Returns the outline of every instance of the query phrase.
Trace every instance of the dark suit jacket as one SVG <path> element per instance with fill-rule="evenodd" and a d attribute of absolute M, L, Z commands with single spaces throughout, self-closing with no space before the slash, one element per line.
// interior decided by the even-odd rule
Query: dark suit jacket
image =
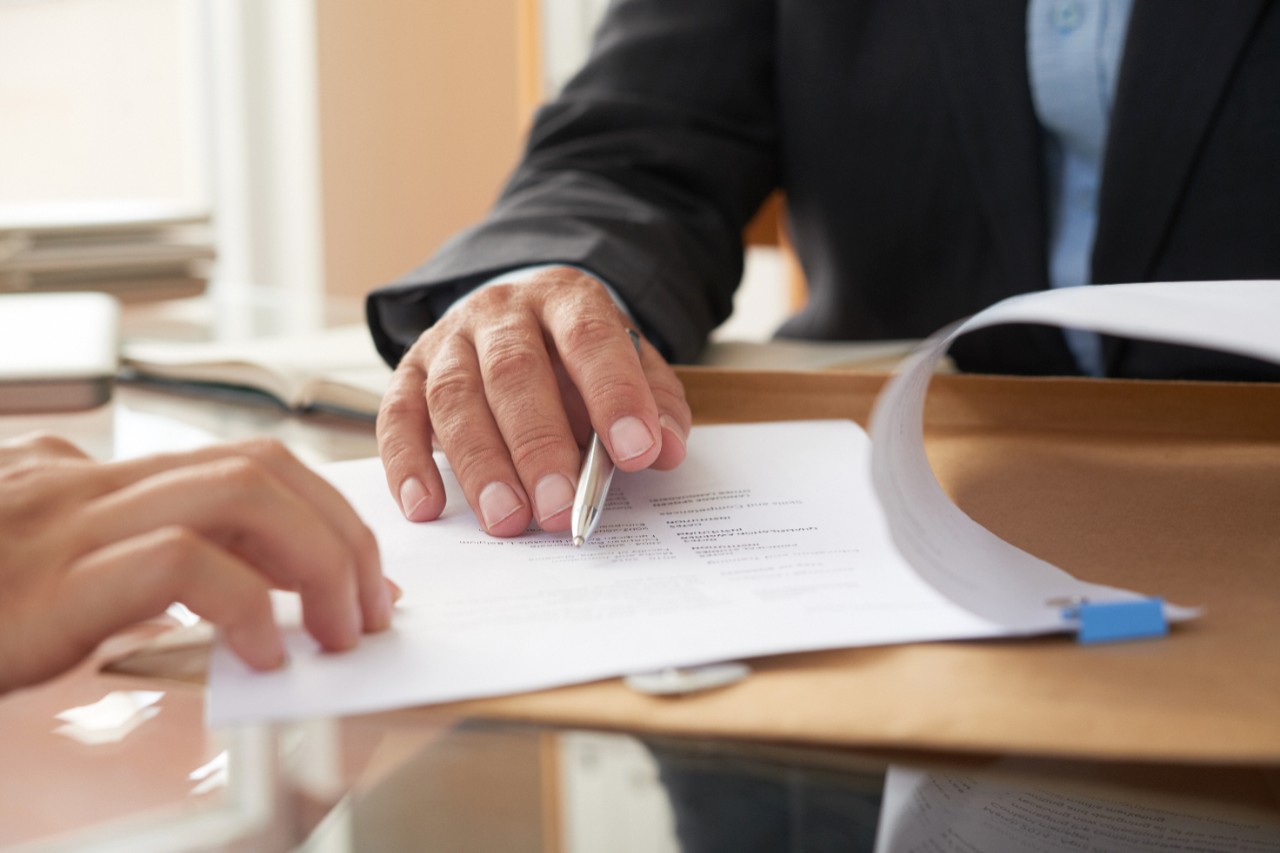
<path fill-rule="evenodd" d="M 381 351 L 392 361 L 455 298 L 497 272 L 530 263 L 563 262 L 591 269 L 618 288 L 644 328 L 674 361 L 694 359 L 710 329 L 727 316 L 742 262 L 741 232 L 764 197 L 778 185 L 786 191 L 792 235 L 810 286 L 810 303 L 782 334 L 815 338 L 882 339 L 921 337 L 1007 296 L 1047 286 L 1045 182 L 1041 133 L 1034 114 L 1026 69 L 1025 0 L 623 0 L 608 15 L 587 68 L 539 115 L 526 155 L 490 216 L 404 279 L 370 296 L 369 317 Z M 1280 277 L 1280 0 L 1137 0 L 1123 57 L 1104 167 L 1092 274 L 1098 282 Z M 962 337 L 952 354 L 967 370 L 1071 374 L 1077 370 L 1058 330 L 1028 325 Z M 1107 341 L 1108 366 L 1117 376 L 1248 376 L 1257 364 L 1146 343 Z"/>

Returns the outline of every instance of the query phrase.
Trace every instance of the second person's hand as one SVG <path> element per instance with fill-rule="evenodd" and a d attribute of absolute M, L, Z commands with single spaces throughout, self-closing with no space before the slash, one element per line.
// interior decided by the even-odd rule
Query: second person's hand
<path fill-rule="evenodd" d="M 444 511 L 445 495 L 440 473 L 431 456 L 433 438 L 450 461 L 468 501 L 486 531 L 495 536 L 516 536 L 535 520 L 544 530 L 566 531 L 580 463 L 580 449 L 594 428 L 620 470 L 670 469 L 682 462 L 692 417 L 680 381 L 656 349 L 642 339 L 638 355 L 626 330 L 632 326 L 597 280 L 573 268 L 555 267 L 534 272 L 528 281 L 492 285 L 470 295 L 418 338 L 397 367 L 378 415 L 377 433 L 389 488 L 410 521 L 432 520 Z"/>
<path fill-rule="evenodd" d="M 393 588 L 383 575 L 375 537 L 341 495 L 277 442 L 263 439 L 100 464 L 64 440 L 45 435 L 0 443 L 0 651 L 0 693 L 54 676 L 72 667 L 114 632 L 160 614 L 175 600 L 218 625 L 232 650 L 254 669 L 274 669 L 285 664 L 285 646 L 267 595 L 272 588 L 296 591 L 301 599 L 304 627 L 325 650 L 339 651 L 354 647 L 362 634 L 384 630 L 391 624 Z"/>

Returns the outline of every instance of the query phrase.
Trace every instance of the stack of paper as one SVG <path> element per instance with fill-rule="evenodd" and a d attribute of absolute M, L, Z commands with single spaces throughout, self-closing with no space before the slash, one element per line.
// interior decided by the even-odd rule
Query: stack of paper
<path fill-rule="evenodd" d="M 209 263 L 216 256 L 208 232 L 208 212 L 164 202 L 105 202 L 95 203 L 0 206 L 0 291 L 47 292 L 98 290 L 108 292 L 126 301 L 198 295 L 206 289 Z"/>

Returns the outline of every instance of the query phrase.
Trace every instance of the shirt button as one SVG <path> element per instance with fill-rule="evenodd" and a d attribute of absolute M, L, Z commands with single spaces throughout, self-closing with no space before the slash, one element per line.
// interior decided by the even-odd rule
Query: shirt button
<path fill-rule="evenodd" d="M 1085 13 L 1085 5 L 1079 0 L 1065 0 L 1054 4 L 1051 10 L 1051 23 L 1059 33 L 1066 34 L 1078 29 L 1084 21 Z"/>

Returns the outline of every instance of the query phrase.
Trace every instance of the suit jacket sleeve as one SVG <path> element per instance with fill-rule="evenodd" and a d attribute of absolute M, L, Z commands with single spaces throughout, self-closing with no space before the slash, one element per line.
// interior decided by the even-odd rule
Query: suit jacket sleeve
<path fill-rule="evenodd" d="M 673 361 L 694 359 L 711 329 L 729 315 L 732 292 L 742 274 L 742 228 L 777 181 L 775 110 L 773 99 L 773 4 L 762 0 L 625 0 L 614 4 L 599 32 L 589 62 L 558 98 L 540 110 L 522 160 L 490 214 L 479 225 L 458 235 L 422 266 L 368 297 L 367 312 L 376 343 L 391 363 L 458 298 L 497 273 L 527 264 L 566 263 L 592 270 L 616 288 L 641 325 Z"/>

